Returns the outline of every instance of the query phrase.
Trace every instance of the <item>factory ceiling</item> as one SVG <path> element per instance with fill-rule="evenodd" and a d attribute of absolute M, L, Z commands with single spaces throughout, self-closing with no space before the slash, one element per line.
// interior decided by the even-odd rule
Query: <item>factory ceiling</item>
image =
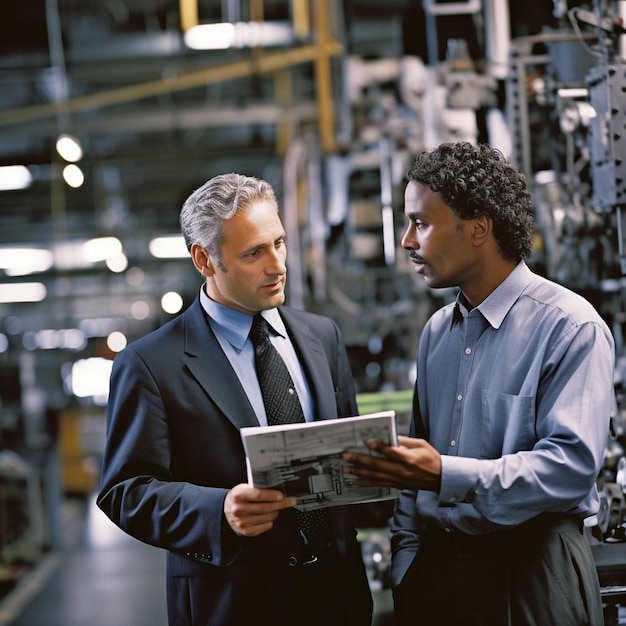
<path fill-rule="evenodd" d="M 273 178 L 284 154 L 280 133 L 296 134 L 317 127 L 315 60 L 318 54 L 313 14 L 307 33 L 287 47 L 192 51 L 184 44 L 178 0 L 33 0 L 39 7 L 24 13 L 15 2 L 5 6 L 0 35 L 0 165 L 27 164 L 35 179 L 30 189 L 0 196 L 1 239 L 47 242 L 52 235 L 139 232 L 176 229 L 176 215 L 182 201 L 191 190 L 216 173 L 236 169 Z M 80 190 L 68 189 L 60 182 L 60 161 L 53 147 L 59 133 L 71 133 L 81 141 L 85 155 L 81 163 L 86 179 Z M 393 21 L 401 17 L 404 3 L 387 3 L 387 21 L 376 28 L 374 2 L 355 2 L 351 12 L 362 11 L 371 31 L 365 34 L 384 47 L 393 31 Z M 338 14 L 340 3 L 329 3 L 332 10 L 325 18 L 336 32 L 328 35 L 329 44 L 324 51 L 336 76 L 337 58 L 345 49 L 345 25 Z M 293 1 L 262 1 L 263 19 L 269 22 L 291 22 Z M 199 18 L 205 22 L 227 21 L 222 2 L 198 2 Z M 238 20 L 250 20 L 247 1 L 241 3 Z"/>
<path fill-rule="evenodd" d="M 16 3 L 6 3 L 0 23 L 0 165 L 26 165 L 33 180 L 28 189 L 0 192 L 0 245 L 30 245 L 55 248 L 64 243 L 111 235 L 121 240 L 130 266 L 138 266 L 145 274 L 144 288 L 150 292 L 168 287 L 196 291 L 198 282 L 188 263 L 156 261 L 147 251 L 150 237 L 178 232 L 178 210 L 191 191 L 215 174 L 234 171 L 265 177 L 281 191 L 281 173 L 289 143 L 308 132 L 319 135 L 320 109 L 336 106 L 341 88 L 341 60 L 348 52 L 373 56 L 402 55 L 401 25 L 407 2 L 308 2 L 269 0 L 262 2 L 197 1 L 197 20 L 201 23 L 258 21 L 290 25 L 295 32 L 292 41 L 274 47 L 246 46 L 224 50 L 192 50 L 184 43 L 180 8 L 191 3 L 175 0 L 31 0 L 28 13 Z M 49 282 L 47 307 L 0 305 L 4 318 L 18 312 L 27 327 L 43 324 L 70 325 L 93 308 L 102 315 L 113 314 L 128 288 L 125 281 L 110 273 L 102 263 L 68 273 L 72 263 L 66 260 L 53 266 L 45 276 Z M 81 142 L 84 155 L 78 165 L 86 176 L 80 188 L 68 187 L 61 174 L 66 163 L 56 154 L 55 141 L 60 134 L 71 134 Z M 326 103 L 319 99 L 321 72 L 325 77 Z M 18 281 L 0 272 L 2 283 Z M 338 125 L 327 113 L 326 125 Z M 137 286 L 129 287 L 136 297 Z"/>
<path fill-rule="evenodd" d="M 292 164 L 290 150 L 300 139 L 313 137 L 320 154 L 346 154 L 355 144 L 346 110 L 346 59 L 397 59 L 407 54 L 427 58 L 427 35 L 421 1 L 413 0 L 116 0 L 29 0 L 28 12 L 18 3 L 4 3 L 0 28 L 0 166 L 25 165 L 33 182 L 25 189 L 0 192 L 0 292 L 24 281 L 42 281 L 48 293 L 42 302 L 0 302 L 0 360 L 20 358 L 28 333 L 78 328 L 89 337 L 104 337 L 114 329 L 125 333 L 129 340 L 145 333 L 168 319 L 159 303 L 164 291 L 178 291 L 186 304 L 197 294 L 200 279 L 188 259 L 156 259 L 148 250 L 153 237 L 178 234 L 178 214 L 183 201 L 197 187 L 216 174 L 232 171 L 263 177 L 275 186 L 281 199 L 287 194 L 285 172 Z M 252 40 L 227 49 L 196 50 L 184 43 L 191 7 L 199 24 L 254 22 L 288 27 L 291 36 L 278 42 Z M 24 277 L 8 271 L 2 263 L 2 248 L 28 247 L 51 251 L 55 260 L 50 267 Z M 125 271 L 113 271 L 102 261 L 80 262 L 80 243 L 99 237 L 117 237 L 128 261 Z M 78 138 L 84 153 L 78 164 L 84 174 L 84 183 L 75 189 L 64 182 L 62 169 L 68 164 L 56 153 L 55 142 L 62 133 Z M 465 37 L 470 31 L 464 23 L 451 36 Z M 479 56 L 476 37 L 469 41 L 470 50 Z M 512 15 L 512 23 L 536 29 Z M 447 41 L 439 40 L 441 58 Z M 535 10 L 533 20 L 546 18 Z"/>

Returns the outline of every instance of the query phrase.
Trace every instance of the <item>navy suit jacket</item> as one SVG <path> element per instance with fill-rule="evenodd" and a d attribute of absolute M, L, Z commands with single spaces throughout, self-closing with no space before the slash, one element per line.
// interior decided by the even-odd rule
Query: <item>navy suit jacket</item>
<path fill-rule="evenodd" d="M 242 623 L 257 614 L 249 602 L 251 590 L 262 591 L 265 584 L 289 584 L 288 557 L 300 555 L 301 543 L 294 520 L 293 508 L 280 513 L 272 529 L 254 538 L 238 537 L 223 525 L 223 504 L 227 491 L 238 483 L 247 482 L 245 459 L 239 429 L 259 424 L 240 382 L 215 337 L 198 299 L 181 315 L 126 348 L 114 359 L 107 416 L 107 440 L 104 453 L 98 505 L 125 532 L 144 542 L 168 550 L 168 609 L 171 624 L 197 624 L 190 616 L 195 612 L 207 616 L 202 622 L 221 625 Z M 348 360 L 337 325 L 330 318 L 280 306 L 280 312 L 306 374 L 314 401 L 315 420 L 357 415 L 354 385 Z M 330 514 L 345 587 L 342 591 L 355 625 L 371 623 L 372 600 L 348 507 L 331 507 Z M 193 580 L 181 598 L 180 579 Z"/>

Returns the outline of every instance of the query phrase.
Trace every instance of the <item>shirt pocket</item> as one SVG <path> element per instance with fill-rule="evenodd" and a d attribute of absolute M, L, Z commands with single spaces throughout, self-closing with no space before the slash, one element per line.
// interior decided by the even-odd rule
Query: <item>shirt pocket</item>
<path fill-rule="evenodd" d="M 536 442 L 535 427 L 535 397 L 514 395 L 483 389 L 482 396 L 482 458 L 495 459 L 504 455 L 531 449 Z"/>

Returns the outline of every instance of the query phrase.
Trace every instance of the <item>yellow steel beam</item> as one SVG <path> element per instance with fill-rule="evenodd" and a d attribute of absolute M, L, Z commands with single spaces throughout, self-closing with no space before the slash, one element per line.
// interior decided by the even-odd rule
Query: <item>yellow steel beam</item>
<path fill-rule="evenodd" d="M 330 65 L 329 45 L 332 40 L 329 31 L 329 11 L 328 0 L 320 0 L 315 3 L 314 19 L 316 38 L 316 48 L 317 52 L 315 60 L 316 92 L 318 111 L 318 124 L 322 147 L 325 152 L 335 152 L 336 148 Z"/>
<path fill-rule="evenodd" d="M 309 37 L 311 29 L 309 8 L 308 4 L 308 0 L 291 0 L 292 23 L 296 36 L 299 40 L 303 40 Z"/>
<path fill-rule="evenodd" d="M 180 23 L 182 32 L 184 33 L 192 27 L 198 25 L 198 0 L 179 0 Z"/>
<path fill-rule="evenodd" d="M 320 55 L 327 59 L 343 52 L 342 43 L 326 39 L 323 43 L 302 46 L 267 54 L 251 59 L 202 69 L 184 74 L 73 98 L 61 103 L 53 103 L 0 112 L 0 126 L 30 122 L 55 116 L 60 113 L 73 113 L 84 110 L 104 107 L 198 87 L 219 82 L 269 73 L 292 66 L 312 62 L 319 63 Z"/>
<path fill-rule="evenodd" d="M 276 100 L 280 107 L 289 108 L 293 103 L 293 88 L 290 71 L 286 70 L 282 70 L 275 73 L 274 78 Z M 285 156 L 294 136 L 294 121 L 291 116 L 284 116 L 279 121 L 277 125 L 277 138 L 276 142 L 278 155 Z"/>

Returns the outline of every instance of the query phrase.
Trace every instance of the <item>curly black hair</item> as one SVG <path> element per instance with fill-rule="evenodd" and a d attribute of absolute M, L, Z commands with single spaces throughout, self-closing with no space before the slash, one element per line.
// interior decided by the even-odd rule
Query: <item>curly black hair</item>
<path fill-rule="evenodd" d="M 468 142 L 442 143 L 431 151 L 423 151 L 416 155 L 407 172 L 407 179 L 427 186 L 432 190 L 440 193 L 443 200 L 461 219 L 470 219 L 485 215 L 493 221 L 495 238 L 503 258 L 515 261 L 530 257 L 533 249 L 534 233 L 534 220 L 531 195 L 524 174 L 508 163 L 500 151 L 484 144 L 474 145 Z"/>

